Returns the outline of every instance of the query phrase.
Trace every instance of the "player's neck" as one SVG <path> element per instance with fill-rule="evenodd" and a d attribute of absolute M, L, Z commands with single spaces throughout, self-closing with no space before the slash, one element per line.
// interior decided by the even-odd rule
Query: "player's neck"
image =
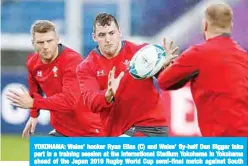
<path fill-rule="evenodd" d="M 226 31 L 221 30 L 223 31 L 208 32 L 205 34 L 206 38 L 206 40 L 219 36 L 223 34 L 230 34 L 231 33 L 230 30 L 224 30 Z"/>

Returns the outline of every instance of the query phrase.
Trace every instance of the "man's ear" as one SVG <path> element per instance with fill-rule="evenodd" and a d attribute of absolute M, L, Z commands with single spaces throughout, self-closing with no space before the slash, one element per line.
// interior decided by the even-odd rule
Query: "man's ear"
<path fill-rule="evenodd" d="M 92 38 L 94 42 L 97 42 L 96 38 L 96 34 L 94 33 L 92 33 Z"/>
<path fill-rule="evenodd" d="M 57 35 L 57 41 L 59 44 L 60 37 L 61 36 Z"/>
<path fill-rule="evenodd" d="M 119 28 L 120 37 L 122 37 L 122 32 Z"/>
<path fill-rule="evenodd" d="M 31 41 L 32 42 L 32 46 L 36 49 L 35 40 L 33 37 Z"/>
<path fill-rule="evenodd" d="M 230 28 L 232 31 L 233 27 L 233 22 L 231 22 L 231 26 Z"/>
<path fill-rule="evenodd" d="M 208 22 L 206 20 L 204 23 L 204 31 L 208 31 Z"/>
<path fill-rule="evenodd" d="M 33 48 L 34 48 L 35 52 L 37 51 L 35 43 L 35 40 L 33 39 L 31 40 L 32 44 Z"/>

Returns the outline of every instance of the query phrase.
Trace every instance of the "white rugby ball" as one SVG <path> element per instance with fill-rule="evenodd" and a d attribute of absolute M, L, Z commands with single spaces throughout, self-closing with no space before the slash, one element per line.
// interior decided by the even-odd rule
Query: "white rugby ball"
<path fill-rule="evenodd" d="M 129 72 L 132 77 L 136 79 L 144 79 L 149 78 L 153 76 L 158 73 L 163 66 L 163 62 L 164 64 L 166 54 L 164 49 L 161 46 L 153 44 L 148 44 L 135 53 L 135 54 L 131 60 L 129 66 Z"/>

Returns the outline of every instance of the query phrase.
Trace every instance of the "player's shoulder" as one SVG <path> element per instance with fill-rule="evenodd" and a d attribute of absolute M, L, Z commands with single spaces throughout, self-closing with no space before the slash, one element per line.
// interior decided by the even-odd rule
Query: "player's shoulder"
<path fill-rule="evenodd" d="M 198 45 L 193 45 L 189 47 L 188 48 L 183 50 L 180 55 L 177 59 L 177 61 L 179 61 L 183 59 L 186 60 L 184 59 L 188 59 L 192 61 L 198 61 L 203 56 L 202 51 L 202 44 L 196 44 Z"/>
<path fill-rule="evenodd" d="M 123 41 L 122 41 L 124 46 L 127 47 L 137 49 L 141 48 L 147 45 L 149 43 L 140 43 L 138 44 L 131 41 L 125 40 Z"/>
<path fill-rule="evenodd" d="M 94 52 L 92 50 L 85 59 L 78 65 L 77 69 L 79 70 L 83 70 L 85 68 L 91 68 L 93 66 L 95 57 L 96 56 Z"/>
<path fill-rule="evenodd" d="M 82 60 L 83 58 L 79 53 L 71 48 L 68 47 L 63 45 L 60 45 L 59 47 L 59 51 L 61 55 L 61 57 L 62 59 L 68 61 L 66 60 L 80 59 Z"/>
<path fill-rule="evenodd" d="M 232 41 L 234 44 L 236 49 L 244 54 L 248 54 L 248 51 L 241 46 L 238 41 L 236 41 L 232 39 Z"/>
<path fill-rule="evenodd" d="M 75 67 L 83 61 L 83 57 L 76 51 L 71 48 L 65 46 L 61 44 L 60 44 L 58 48 L 59 48 L 59 56 L 56 63 L 57 63 L 64 69 L 72 68 Z"/>
<path fill-rule="evenodd" d="M 27 57 L 26 61 L 26 65 L 28 68 L 32 68 L 32 66 L 36 64 L 39 59 L 39 57 L 38 53 L 34 52 L 32 53 L 30 53 Z"/>
<path fill-rule="evenodd" d="M 199 52 L 204 51 L 205 47 L 206 49 L 205 43 L 200 43 L 202 44 L 196 44 L 189 47 L 182 52 L 185 54 L 194 54 Z"/>
<path fill-rule="evenodd" d="M 127 47 L 137 47 L 139 45 L 131 41 L 125 40 L 123 40 L 122 43 Z"/>
<path fill-rule="evenodd" d="M 91 60 L 89 59 L 92 59 L 88 57 L 83 60 L 85 61 L 83 61 L 77 65 L 76 70 L 77 73 L 82 72 L 89 74 L 92 70 L 94 67 L 95 66 L 91 64 L 93 64 Z"/>
<path fill-rule="evenodd" d="M 92 50 L 91 50 L 87 56 L 84 61 L 84 64 L 89 64 L 87 65 L 93 64 L 97 64 L 97 61 L 102 61 L 100 60 L 104 57 L 103 56 L 100 51 L 98 47 L 98 46 L 96 47 Z"/>
<path fill-rule="evenodd" d="M 149 43 L 144 43 L 138 44 L 130 41 L 124 40 L 123 42 L 122 40 L 123 48 L 123 49 L 127 50 L 126 51 L 135 53 L 136 52 L 140 49 L 148 44 Z"/>

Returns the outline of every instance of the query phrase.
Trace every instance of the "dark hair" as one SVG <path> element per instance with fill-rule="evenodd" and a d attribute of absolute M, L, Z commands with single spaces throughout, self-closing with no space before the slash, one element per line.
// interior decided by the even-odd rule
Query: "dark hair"
<path fill-rule="evenodd" d="M 104 26 L 108 25 L 109 26 L 112 22 L 113 21 L 118 29 L 119 29 L 119 25 L 116 19 L 113 15 L 105 13 L 99 13 L 95 18 L 93 25 L 93 32 L 95 32 L 96 26 L 96 24 L 100 24 L 100 26 Z"/>

